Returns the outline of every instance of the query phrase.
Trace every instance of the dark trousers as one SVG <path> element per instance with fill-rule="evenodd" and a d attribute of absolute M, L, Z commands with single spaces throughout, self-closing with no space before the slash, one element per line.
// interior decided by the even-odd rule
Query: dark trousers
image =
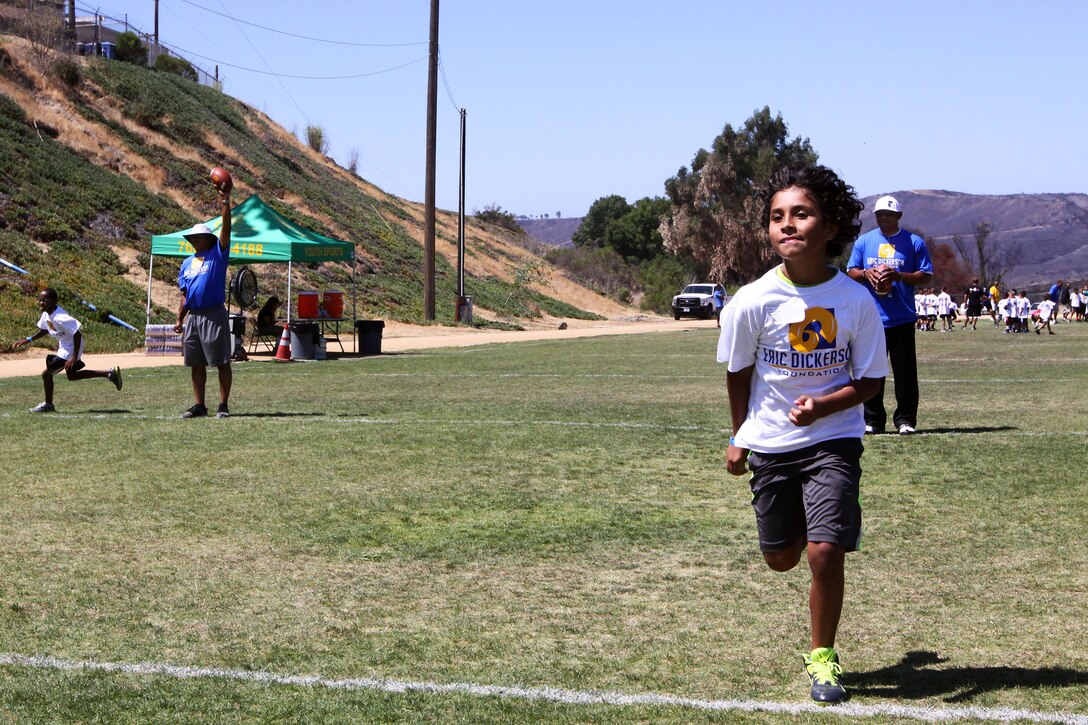
<path fill-rule="evenodd" d="M 916 428 L 919 399 L 919 392 L 915 343 L 915 322 L 892 327 L 885 328 L 886 345 L 892 374 L 894 378 L 894 389 L 896 404 L 892 420 L 896 429 L 904 423 Z M 882 380 L 879 392 L 864 404 L 864 415 L 866 424 L 879 431 L 886 427 L 887 415 L 884 406 L 885 384 Z"/>

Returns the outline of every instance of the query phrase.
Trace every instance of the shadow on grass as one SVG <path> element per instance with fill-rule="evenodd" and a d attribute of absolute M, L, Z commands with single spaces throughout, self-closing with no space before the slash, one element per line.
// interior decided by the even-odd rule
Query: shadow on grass
<path fill-rule="evenodd" d="M 852 695 L 898 699 L 918 699 L 939 696 L 947 703 L 965 703 L 986 692 L 1014 689 L 1088 685 L 1088 672 L 1059 667 L 1032 668 L 999 666 L 987 667 L 983 666 L 936 668 L 931 667 L 949 662 L 933 651 L 913 651 L 905 654 L 899 663 L 873 671 L 849 673 L 847 683 Z"/>
<path fill-rule="evenodd" d="M 938 434 L 971 434 L 997 432 L 1003 432 L 1019 430 L 1016 426 L 1003 425 L 1001 426 L 986 426 L 929 428 L 918 430 L 915 435 Z"/>
<path fill-rule="evenodd" d="M 128 409 L 89 409 L 87 412 L 91 414 L 100 415 L 110 415 L 133 414 L 133 411 Z"/>
<path fill-rule="evenodd" d="M 948 434 L 971 434 L 1014 431 L 1020 429 L 1015 426 L 1004 425 L 1000 426 L 983 426 L 961 427 L 939 427 L 919 429 L 912 435 L 902 437 L 909 437 L 929 435 Z M 900 437 L 900 433 L 893 429 L 879 433 L 866 435 L 876 435 L 883 436 Z"/>

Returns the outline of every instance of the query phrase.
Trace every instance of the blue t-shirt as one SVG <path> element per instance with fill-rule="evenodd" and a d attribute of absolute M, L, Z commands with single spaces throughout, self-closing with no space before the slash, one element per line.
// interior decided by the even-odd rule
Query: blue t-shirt
<path fill-rule="evenodd" d="M 186 298 L 186 307 L 191 311 L 215 307 L 225 304 L 226 275 L 230 251 L 223 251 L 217 241 L 201 258 L 194 254 L 184 260 L 179 271 L 178 284 Z"/>
<path fill-rule="evenodd" d="M 884 236 L 878 228 L 861 235 L 853 245 L 848 268 L 865 269 L 881 265 L 887 265 L 902 273 L 908 273 L 921 271 L 932 275 L 933 269 L 924 240 L 920 237 L 902 229 L 890 238 Z M 914 301 L 914 287 L 901 282 L 895 282 L 889 295 L 878 295 L 867 285 L 876 300 L 884 328 L 915 322 L 917 318 Z"/>

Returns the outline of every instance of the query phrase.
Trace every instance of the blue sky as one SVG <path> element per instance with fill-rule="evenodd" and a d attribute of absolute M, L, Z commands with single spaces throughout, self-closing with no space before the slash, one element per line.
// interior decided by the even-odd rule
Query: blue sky
<path fill-rule="evenodd" d="M 466 211 L 494 204 L 517 214 L 581 216 L 598 197 L 619 193 L 630 201 L 663 194 L 663 183 L 730 123 L 737 127 L 763 105 L 782 115 L 792 135 L 807 137 L 822 159 L 865 195 L 908 189 L 943 189 L 980 194 L 1086 192 L 1088 98 L 1083 80 L 1088 4 L 1079 0 L 866 2 L 737 2 L 730 0 L 441 0 L 440 49 L 447 87 L 439 82 L 437 204 L 444 209 L 457 209 L 459 106 L 468 109 Z M 300 132 L 310 123 L 326 127 L 333 157 L 345 164 L 350 149 L 359 150 L 359 174 L 392 193 L 419 202 L 424 198 L 429 0 L 160 0 L 160 36 L 207 70 L 218 60 L 226 91 L 263 111 L 287 128 Z M 100 11 L 151 32 L 153 0 L 101 0 Z M 366 47 L 319 43 L 261 29 L 236 20 L 321 39 L 380 45 Z M 279 78 L 252 70 L 304 76 L 375 75 L 337 80 Z"/>

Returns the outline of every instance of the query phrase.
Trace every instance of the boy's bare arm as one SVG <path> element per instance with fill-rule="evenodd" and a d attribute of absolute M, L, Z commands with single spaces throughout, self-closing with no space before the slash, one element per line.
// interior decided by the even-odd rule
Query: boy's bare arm
<path fill-rule="evenodd" d="M 733 434 L 737 432 L 746 419 L 751 388 L 751 382 L 755 367 L 754 365 L 735 372 L 727 372 L 727 390 L 729 401 Z M 734 475 L 741 475 L 747 471 L 746 464 L 749 449 L 741 448 L 730 442 L 727 451 L 727 471 Z"/>
<path fill-rule="evenodd" d="M 846 385 L 830 394 L 816 398 L 806 395 L 799 396 L 789 414 L 789 420 L 797 426 L 807 426 L 819 419 L 863 403 L 873 397 L 879 391 L 882 378 L 864 378 L 857 380 L 852 380 Z"/>

